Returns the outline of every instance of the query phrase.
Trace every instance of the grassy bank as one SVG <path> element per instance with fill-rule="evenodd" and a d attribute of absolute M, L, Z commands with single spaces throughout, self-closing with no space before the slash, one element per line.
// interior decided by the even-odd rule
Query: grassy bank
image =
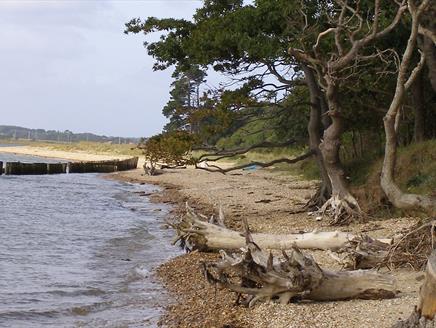
<path fill-rule="evenodd" d="M 404 192 L 436 196 L 436 140 L 431 140 L 420 143 L 414 144 L 399 149 L 395 175 L 396 182 Z M 390 206 L 380 186 L 380 177 L 383 158 L 379 158 L 373 161 L 363 160 L 359 162 L 350 163 L 348 169 L 352 175 L 350 180 L 353 191 L 357 196 L 364 207 L 369 212 L 381 212 L 387 215 L 395 215 L 412 214 L 416 215 L 423 214 L 418 211 L 413 212 L 393 210 Z"/>
<path fill-rule="evenodd" d="M 407 146 L 399 149 L 396 171 L 396 181 L 404 192 L 408 192 L 436 196 L 436 140 L 430 140 L 424 142 Z M 397 211 L 393 211 L 380 186 L 380 176 L 382 165 L 383 157 L 371 155 L 367 158 L 363 157 L 358 159 L 344 161 L 344 166 L 352 191 L 358 198 L 364 210 L 369 213 L 385 216 L 405 214 Z M 296 175 L 306 180 L 319 179 L 319 173 L 314 159 L 308 159 L 293 165 L 283 164 L 279 164 L 270 169 L 283 175 Z M 291 158 L 299 155 L 304 152 L 304 149 L 298 148 L 288 148 L 288 149 L 272 151 L 254 151 L 242 156 L 233 159 L 239 164 L 243 164 L 253 161 L 260 161 L 264 162 L 283 157 L 287 157 Z"/>
<path fill-rule="evenodd" d="M 142 152 L 136 148 L 136 145 L 130 144 L 116 144 L 93 142 L 82 141 L 78 142 L 67 143 L 47 142 L 40 141 L 20 140 L 3 140 L 0 142 L 7 144 L 16 144 L 34 147 L 40 147 L 52 150 L 71 152 L 81 152 L 94 154 L 111 155 L 141 156 Z"/>

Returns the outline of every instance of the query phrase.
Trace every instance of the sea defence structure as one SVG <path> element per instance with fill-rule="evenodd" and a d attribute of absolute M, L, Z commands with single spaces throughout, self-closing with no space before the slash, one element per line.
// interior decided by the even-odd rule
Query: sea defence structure
<path fill-rule="evenodd" d="M 94 161 L 82 162 L 54 163 L 33 163 L 11 162 L 0 162 L 0 174 L 11 175 L 40 175 L 51 174 L 74 173 L 106 173 L 129 170 L 137 168 L 138 157 L 134 157 L 129 159 L 121 160 Z"/>

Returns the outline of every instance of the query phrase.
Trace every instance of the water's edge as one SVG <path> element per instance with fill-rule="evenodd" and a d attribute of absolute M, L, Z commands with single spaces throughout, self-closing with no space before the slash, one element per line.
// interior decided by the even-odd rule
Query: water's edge
<path fill-rule="evenodd" d="M 125 182 L 115 176 L 104 180 L 105 175 L 86 174 L 81 177 L 70 175 L 49 177 L 45 176 L 0 177 L 0 203 L 12 204 L 0 218 L 0 231 L 19 239 L 18 245 L 4 240 L 5 248 L 0 244 L 0 275 L 0 327 L 61 327 L 155 327 L 170 298 L 154 274 L 156 268 L 181 252 L 171 244 L 172 232 L 161 227 L 172 208 L 167 205 L 150 202 L 146 194 L 162 192 L 161 188 L 151 185 Z M 45 200 L 54 195 L 62 198 L 61 204 L 44 204 Z M 56 272 L 66 267 L 62 257 L 67 257 L 69 261 L 64 272 Z M 50 225 L 40 231 L 36 228 L 45 222 Z M 39 247 L 39 241 L 49 240 L 49 245 Z M 66 185 L 70 189 L 67 198 L 63 193 Z M 44 259 L 43 261 L 32 263 L 33 258 Z M 51 238 L 62 238 L 53 244 Z M 23 282 L 27 283 L 26 288 L 19 287 Z M 74 204 L 75 208 L 68 208 L 67 204 Z M 51 249 L 55 244 L 58 249 Z"/>

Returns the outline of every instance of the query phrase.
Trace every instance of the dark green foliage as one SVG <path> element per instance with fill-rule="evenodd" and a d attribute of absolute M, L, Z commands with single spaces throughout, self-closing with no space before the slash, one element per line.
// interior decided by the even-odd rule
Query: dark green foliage
<path fill-rule="evenodd" d="M 181 166 L 190 163 L 190 159 L 189 154 L 193 146 L 198 142 L 195 136 L 185 131 L 175 131 L 171 132 L 168 132 L 156 135 L 144 141 L 137 146 L 142 150 L 146 160 L 153 167 L 158 163 L 163 163 L 172 166 Z"/>
<path fill-rule="evenodd" d="M 176 70 L 172 76 L 176 79 L 172 84 L 172 89 L 170 92 L 171 97 L 167 104 L 163 108 L 162 113 L 171 120 L 164 128 L 165 131 L 172 131 L 193 129 L 191 118 L 192 114 L 204 105 L 200 97 L 200 86 L 204 81 L 206 73 L 198 67 L 194 66 L 187 71 L 183 72 Z"/>
<path fill-rule="evenodd" d="M 264 140 L 275 141 L 295 139 L 299 146 L 306 144 L 308 136 L 306 130 L 310 107 L 308 90 L 304 83 L 300 63 L 287 53 L 291 46 L 312 55 L 318 34 L 332 26 L 332 22 L 339 12 L 335 2 L 328 0 L 258 0 L 247 2 L 240 0 L 207 0 L 193 15 L 192 21 L 172 19 L 159 19 L 151 17 L 144 21 L 134 20 L 127 24 L 127 32 L 144 33 L 161 32 L 160 41 L 146 44 L 147 52 L 156 60 L 154 69 L 166 69 L 171 66 L 177 67 L 170 101 L 164 109 L 164 114 L 171 120 L 165 131 L 189 130 L 201 144 L 217 144 L 224 149 L 252 145 Z M 401 22 L 391 34 L 361 49 L 360 54 L 365 56 L 383 52 L 382 58 L 369 57 L 361 62 L 354 62 L 334 74 L 338 87 L 338 100 L 345 123 L 345 132 L 342 137 L 341 158 L 346 165 L 346 171 L 352 183 L 363 184 L 370 174 L 370 165 L 382 155 L 384 143 L 383 118 L 391 101 L 395 86 L 396 72 L 395 57 L 389 49 L 395 50 L 399 55 L 404 50 L 410 29 L 410 20 L 406 14 Z M 204 90 L 199 103 L 188 100 L 192 86 L 198 85 L 204 77 L 196 80 L 191 74 L 195 70 L 206 71 L 210 69 L 224 73 L 237 80 L 231 87 L 224 87 L 217 90 Z M 435 97 L 424 69 L 423 102 L 426 109 L 425 119 L 426 138 L 436 137 L 436 114 Z M 408 146 L 413 140 L 413 102 L 410 97 L 406 101 L 398 134 L 400 146 Z M 338 55 L 333 34 L 328 34 L 319 44 L 317 58 L 324 63 Z M 366 23 L 354 37 L 358 39 L 368 33 L 374 16 L 374 0 L 359 1 Z M 383 2 L 380 9 L 379 30 L 390 23 L 397 7 L 394 2 Z M 426 184 L 432 176 L 420 171 L 411 177 L 406 184 L 412 188 Z M 341 33 L 340 40 L 345 52 L 352 46 L 349 35 Z M 317 172 L 311 162 L 302 166 L 303 171 Z M 357 17 L 349 13 L 350 25 L 357 26 Z M 353 7 L 356 2 L 349 2 Z M 322 73 L 317 75 L 322 80 Z"/>

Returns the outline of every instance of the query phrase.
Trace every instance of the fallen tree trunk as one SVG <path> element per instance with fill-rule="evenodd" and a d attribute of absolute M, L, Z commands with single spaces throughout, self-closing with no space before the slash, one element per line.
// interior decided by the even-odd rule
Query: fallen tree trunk
<path fill-rule="evenodd" d="M 396 323 L 393 328 L 428 328 L 436 326 L 434 319 L 436 312 L 436 252 L 434 249 L 428 260 L 425 279 L 423 284 L 420 289 L 419 296 L 418 306 L 416 306 L 412 314 L 407 320 Z"/>
<path fill-rule="evenodd" d="M 296 246 L 301 249 L 314 249 L 335 251 L 347 255 L 344 257 L 334 256 L 344 267 L 356 269 L 362 268 L 372 268 L 382 261 L 384 257 L 387 253 L 392 240 L 388 239 L 375 240 L 367 236 L 357 236 L 347 232 L 334 231 L 332 232 L 323 232 L 316 231 L 312 232 L 291 234 L 281 234 L 253 233 L 252 237 L 255 243 L 261 248 L 266 249 L 289 250 Z M 187 211 L 185 216 L 176 224 L 172 224 L 177 233 L 176 241 L 181 240 L 183 245 L 190 249 L 197 249 L 201 251 L 215 251 L 224 249 L 231 250 L 238 249 L 246 245 L 244 233 L 229 229 L 224 226 L 224 217 L 221 209 L 217 224 L 213 223 L 213 219 L 206 221 L 207 217 L 196 213 L 187 204 Z"/>
<path fill-rule="evenodd" d="M 247 227 L 246 238 L 246 246 L 242 250 L 242 255 L 228 255 L 225 251 L 221 251 L 222 259 L 218 263 L 204 263 L 204 273 L 209 282 L 223 288 L 229 289 L 239 294 L 238 303 L 243 296 L 243 303 L 251 308 L 257 301 L 265 301 L 276 300 L 285 305 L 292 300 L 305 299 L 317 301 L 330 301 L 354 299 L 358 298 L 365 299 L 378 299 L 395 297 L 396 293 L 395 279 L 391 276 L 365 270 L 333 272 L 321 269 L 312 257 L 304 254 L 297 247 L 293 246 L 289 255 L 283 250 L 283 259 L 278 259 L 262 251 L 254 241 Z"/>
<path fill-rule="evenodd" d="M 374 239 L 366 235 L 359 235 L 350 240 L 344 245 L 345 246 L 334 253 L 330 252 L 330 255 L 346 269 L 356 270 L 357 269 L 370 269 L 379 267 L 383 263 L 385 262 L 391 248 L 391 244 L 378 240 Z"/>

